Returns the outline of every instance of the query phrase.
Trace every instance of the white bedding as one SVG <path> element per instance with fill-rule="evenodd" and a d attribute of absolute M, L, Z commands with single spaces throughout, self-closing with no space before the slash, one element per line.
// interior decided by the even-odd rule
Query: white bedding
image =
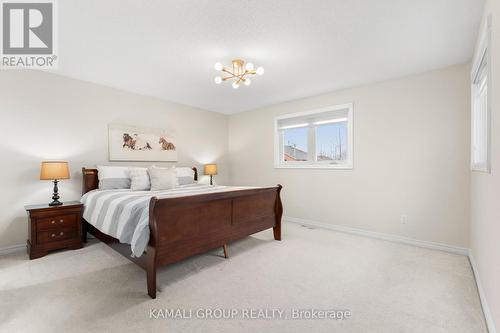
<path fill-rule="evenodd" d="M 83 218 L 102 232 L 116 238 L 122 243 L 126 243 L 131 245 L 132 256 L 139 257 L 143 254 L 149 241 L 149 202 L 152 197 L 165 198 L 188 196 L 202 194 L 248 189 L 253 187 L 214 186 L 197 184 L 190 184 L 163 191 L 136 191 L 120 189 L 116 190 L 94 190 L 87 193 L 82 196 L 81 201 L 84 205 Z"/>

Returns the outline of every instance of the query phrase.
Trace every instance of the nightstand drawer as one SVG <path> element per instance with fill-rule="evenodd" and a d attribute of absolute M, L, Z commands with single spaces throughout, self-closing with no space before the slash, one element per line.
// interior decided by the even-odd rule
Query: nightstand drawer
<path fill-rule="evenodd" d="M 50 218 L 46 218 L 37 220 L 36 225 L 37 223 L 37 231 L 45 230 L 50 229 L 57 228 L 59 229 L 63 227 L 75 227 L 78 219 L 77 215 L 63 215 L 59 216 L 55 216 Z"/>
<path fill-rule="evenodd" d="M 37 240 L 38 244 L 41 244 L 61 241 L 63 240 L 72 239 L 77 237 L 77 228 L 59 228 L 57 229 L 53 229 L 45 231 L 41 231 L 37 233 Z"/>

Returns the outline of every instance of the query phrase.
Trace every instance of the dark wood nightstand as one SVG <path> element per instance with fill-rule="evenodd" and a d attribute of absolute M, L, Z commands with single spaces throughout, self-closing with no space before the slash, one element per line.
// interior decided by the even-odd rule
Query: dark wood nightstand
<path fill-rule="evenodd" d="M 27 243 L 27 248 L 30 259 L 38 258 L 46 255 L 49 251 L 67 248 L 72 249 L 77 249 L 82 247 L 82 225 L 81 220 L 83 205 L 79 202 L 75 201 L 73 202 L 66 202 L 62 205 L 58 206 L 49 206 L 48 204 L 40 205 L 31 205 L 25 206 L 29 219 L 29 237 Z"/>

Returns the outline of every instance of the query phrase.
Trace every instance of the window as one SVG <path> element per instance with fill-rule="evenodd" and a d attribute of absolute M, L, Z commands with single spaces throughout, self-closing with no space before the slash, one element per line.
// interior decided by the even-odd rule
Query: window
<path fill-rule="evenodd" d="M 283 129 L 284 143 L 284 157 L 283 155 L 284 161 L 307 161 L 308 157 L 308 127 L 300 127 L 294 128 Z"/>
<path fill-rule="evenodd" d="M 346 104 L 321 109 L 280 116 L 275 118 L 275 168 L 352 168 L 352 104 Z"/>
<path fill-rule="evenodd" d="M 472 100 L 471 121 L 471 166 L 472 170 L 477 171 L 490 172 L 490 132 L 489 127 L 490 119 L 489 85 L 490 69 L 489 52 L 489 23 L 483 32 L 473 66 L 471 77 L 472 86 L 471 93 Z"/>

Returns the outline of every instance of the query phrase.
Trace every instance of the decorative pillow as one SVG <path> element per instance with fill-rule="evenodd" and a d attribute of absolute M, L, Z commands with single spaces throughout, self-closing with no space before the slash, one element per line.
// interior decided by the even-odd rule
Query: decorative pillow
<path fill-rule="evenodd" d="M 131 181 L 131 187 L 130 185 L 131 190 L 136 191 L 141 191 L 150 190 L 151 186 L 150 179 L 148 173 L 148 168 L 132 167 L 130 168 L 129 169 L 129 174 Z"/>
<path fill-rule="evenodd" d="M 195 184 L 196 182 L 194 179 L 194 172 L 192 168 L 186 167 L 178 167 L 180 168 L 175 168 L 177 179 L 178 185 L 182 185 Z"/>
<path fill-rule="evenodd" d="M 174 168 L 160 168 L 153 166 L 147 169 L 149 174 L 151 185 L 151 191 L 167 190 L 170 189 L 175 188 L 176 184 L 176 174 Z"/>
<path fill-rule="evenodd" d="M 129 189 L 131 185 L 131 181 L 128 174 L 129 167 L 121 166 L 97 166 L 98 172 L 99 185 L 99 189 L 105 190 L 114 189 Z"/>

